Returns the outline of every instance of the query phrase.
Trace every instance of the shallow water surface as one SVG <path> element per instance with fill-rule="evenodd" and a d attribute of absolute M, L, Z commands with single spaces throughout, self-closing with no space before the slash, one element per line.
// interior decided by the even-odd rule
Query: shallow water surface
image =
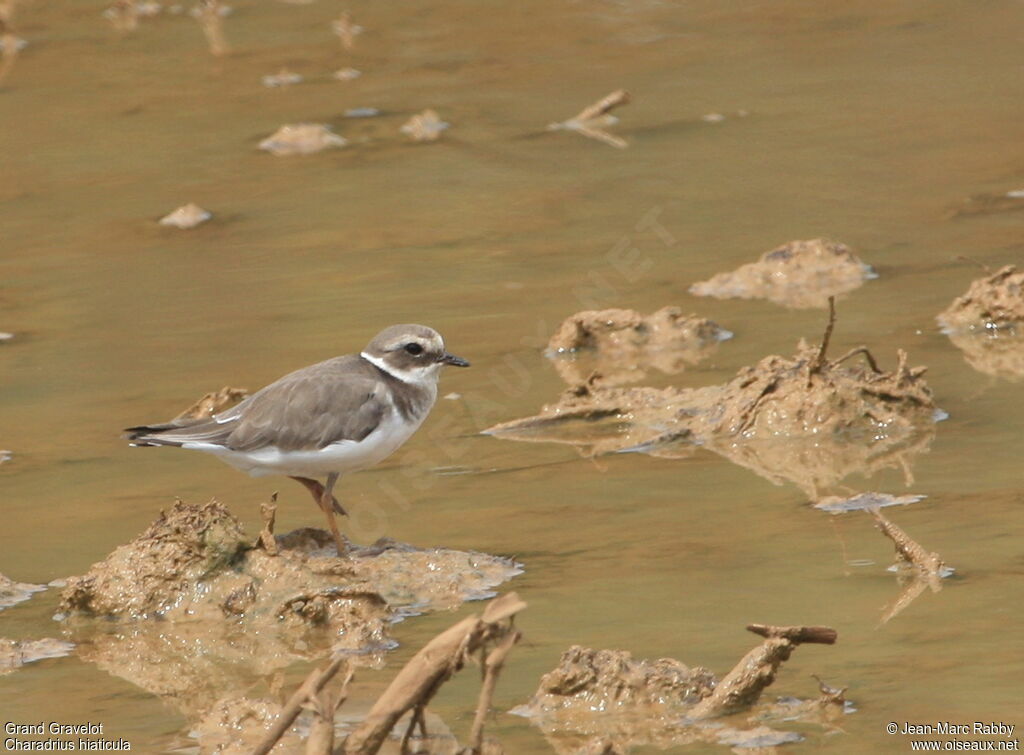
<path fill-rule="evenodd" d="M 669 657 L 724 673 L 754 642 L 746 623 L 825 624 L 839 630 L 837 646 L 799 648 L 768 694 L 816 695 L 812 673 L 847 691 L 858 709 L 835 733 L 798 725 L 816 751 L 907 751 L 907 737 L 886 735 L 885 723 L 1003 721 L 1021 726 L 1021 621 L 1021 383 L 979 375 L 939 331 L 933 318 L 981 272 L 962 255 L 994 268 L 1021 260 L 1020 210 L 1004 202 L 983 213 L 957 213 L 973 195 L 1001 196 L 1024 185 L 1024 80 L 1019 73 L 1024 6 L 1008 2 L 647 2 L 447 2 L 351 8 L 366 31 L 346 53 L 329 31 L 334 5 L 241 2 L 224 24 L 232 54 L 213 58 L 188 15 L 147 18 L 132 35 L 119 36 L 89 3 L 18 3 L 13 25 L 29 42 L 0 88 L 0 329 L 16 336 L 0 346 L 0 446 L 13 454 L 1 467 L 0 573 L 30 583 L 79 573 L 145 528 L 173 499 L 225 501 L 255 532 L 260 501 L 280 489 L 279 531 L 321 523 L 305 492 L 289 481 L 251 479 L 198 454 L 126 447 L 119 428 L 172 417 L 205 392 L 229 384 L 255 389 L 292 369 L 359 348 L 384 324 L 413 321 L 434 325 L 474 367 L 445 374 L 441 399 L 423 429 L 385 465 L 341 481 L 354 535 L 513 555 L 527 570 L 510 584 L 530 605 L 518 622 L 526 636 L 501 677 L 496 704 L 501 712 L 525 700 L 569 644 L 628 649 L 637 657 Z M 939 593 L 926 593 L 884 626 L 879 618 L 901 590 L 889 567 L 893 550 L 865 515 L 816 512 L 796 487 L 775 485 L 706 451 L 677 461 L 630 453 L 585 460 L 567 446 L 513 443 L 476 434 L 490 424 L 534 413 L 563 388 L 541 348 L 561 319 L 584 308 L 682 306 L 736 333 L 707 361 L 672 379 L 689 387 L 721 382 L 769 353 L 791 354 L 799 337 L 820 338 L 823 310 L 789 311 L 767 302 L 695 299 L 686 288 L 789 240 L 822 236 L 848 243 L 880 276 L 840 301 L 834 354 L 865 342 L 889 370 L 900 347 L 925 366 L 939 406 L 951 415 L 912 468 L 913 485 L 896 469 L 845 482 L 851 489 L 928 495 L 923 502 L 891 511 L 891 518 L 958 570 Z M 74 657 L 42 661 L 0 678 L 0 720 L 98 722 L 145 753 L 187 744 L 188 721 L 155 696 Z M 476 605 L 406 621 L 384 672 L 360 672 L 348 711 L 357 715 L 416 648 Z M 635 95 L 613 130 L 631 142 L 625 151 L 546 127 L 621 86 Z M 277 158 L 255 149 L 281 123 L 327 122 L 352 145 L 309 157 Z M 0 637 L 60 636 L 53 590 L 0 614 Z M 478 681 L 472 670 L 445 688 L 433 706 L 457 732 L 469 728 Z M 527 722 L 498 712 L 491 729 L 513 753 L 551 751 Z M 410 144 L 398 127 L 426 107 L 453 125 L 436 144 Z M 215 215 L 191 232 L 159 227 L 156 219 L 191 200 Z M 285 66 L 308 79 L 293 87 L 265 89 L 260 78 Z M 329 76 L 348 65 L 364 74 L 346 83 Z M 345 119 L 346 109 L 379 108 L 375 118 Z"/>

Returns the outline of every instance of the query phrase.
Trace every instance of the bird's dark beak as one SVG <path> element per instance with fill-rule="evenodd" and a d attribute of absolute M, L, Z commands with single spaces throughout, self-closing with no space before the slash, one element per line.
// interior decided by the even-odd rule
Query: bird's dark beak
<path fill-rule="evenodd" d="M 445 352 L 437 359 L 441 363 L 459 367 L 469 367 L 470 363 L 464 359 L 449 353 Z"/>

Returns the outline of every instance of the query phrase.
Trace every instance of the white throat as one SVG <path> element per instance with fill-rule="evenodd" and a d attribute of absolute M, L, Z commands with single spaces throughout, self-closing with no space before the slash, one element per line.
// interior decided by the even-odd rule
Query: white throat
<path fill-rule="evenodd" d="M 404 383 L 417 386 L 436 389 L 441 366 L 439 362 L 407 370 L 397 369 L 389 365 L 381 359 L 361 351 L 360 356 L 384 372 Z"/>

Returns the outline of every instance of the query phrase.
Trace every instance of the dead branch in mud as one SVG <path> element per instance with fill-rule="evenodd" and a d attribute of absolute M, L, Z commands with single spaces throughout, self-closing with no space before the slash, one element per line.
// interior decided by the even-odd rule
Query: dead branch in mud
<path fill-rule="evenodd" d="M 882 515 L 877 509 L 872 509 L 871 513 L 879 530 L 893 541 L 898 555 L 902 561 L 918 569 L 924 576 L 932 578 L 940 578 L 945 568 L 945 564 L 937 553 L 927 551 L 899 527 Z"/>
<path fill-rule="evenodd" d="M 469 740 L 469 754 L 476 755 L 482 752 L 484 723 L 486 716 L 489 711 L 498 676 L 510 651 L 521 638 L 521 634 L 517 630 L 508 633 L 486 657 L 483 662 L 484 676 Z"/>
<path fill-rule="evenodd" d="M 267 755 L 299 715 L 307 701 L 315 700 L 326 685 L 348 661 L 344 658 L 340 657 L 335 659 L 323 669 L 314 669 L 287 702 L 272 729 L 253 751 L 253 755 Z M 339 699 L 344 700 L 344 691 L 352 676 L 352 672 L 349 668 Z M 333 722 L 333 710 L 331 716 Z"/>
<path fill-rule="evenodd" d="M 527 605 L 513 591 L 490 602 L 481 617 L 473 616 L 467 617 L 433 639 L 407 663 L 372 707 L 366 717 L 348 737 L 338 752 L 347 755 L 375 755 L 402 715 L 411 711 L 412 715 L 406 740 L 417 724 L 423 732 L 423 711 L 443 683 L 464 666 L 466 660 L 493 641 L 500 643 L 486 657 L 484 689 L 477 710 L 489 708 L 489 696 L 504 657 L 518 639 L 518 634 L 511 626 L 511 619 Z M 474 721 L 474 735 L 482 741 L 482 725 Z M 487 680 L 488 672 L 491 676 L 491 684 Z"/>
<path fill-rule="evenodd" d="M 826 366 L 826 356 L 836 319 L 835 296 L 828 296 L 829 317 L 820 347 L 816 356 L 809 366 L 808 373 L 808 387 L 811 386 L 813 375 L 820 372 Z"/>
<path fill-rule="evenodd" d="M 838 637 L 836 630 L 829 627 L 819 626 L 780 626 L 752 624 L 745 627 L 748 631 L 766 638 L 780 638 L 785 639 L 795 644 L 809 643 L 826 644 L 834 644 Z"/>
<path fill-rule="evenodd" d="M 267 553 L 272 556 L 278 555 L 279 551 L 274 535 L 276 512 L 277 493 L 275 491 L 271 496 L 270 501 L 265 503 L 260 503 L 260 511 L 263 524 L 259 537 L 258 545 L 262 546 Z"/>
<path fill-rule="evenodd" d="M 754 624 L 747 626 L 748 630 L 766 638 L 763 643 L 746 654 L 716 686 L 712 694 L 698 703 L 689 714 L 689 718 L 697 720 L 722 716 L 747 708 L 757 700 L 764 689 L 771 684 L 781 663 L 787 660 L 796 646 L 803 643 L 816 643 L 833 644 L 837 637 L 836 631 L 828 627 L 814 626 L 795 626 L 787 627 Z"/>

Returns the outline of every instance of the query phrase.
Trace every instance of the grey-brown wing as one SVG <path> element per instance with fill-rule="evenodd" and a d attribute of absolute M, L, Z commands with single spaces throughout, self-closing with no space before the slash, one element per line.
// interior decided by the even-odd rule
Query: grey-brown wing
<path fill-rule="evenodd" d="M 235 450 L 243 451 L 274 445 L 281 450 L 308 450 L 319 449 L 338 441 L 361 441 L 375 430 L 391 407 L 382 397 L 382 385 L 366 376 L 311 368 L 290 375 L 263 389 L 235 407 L 215 417 L 215 421 L 232 428 L 223 445 Z"/>

